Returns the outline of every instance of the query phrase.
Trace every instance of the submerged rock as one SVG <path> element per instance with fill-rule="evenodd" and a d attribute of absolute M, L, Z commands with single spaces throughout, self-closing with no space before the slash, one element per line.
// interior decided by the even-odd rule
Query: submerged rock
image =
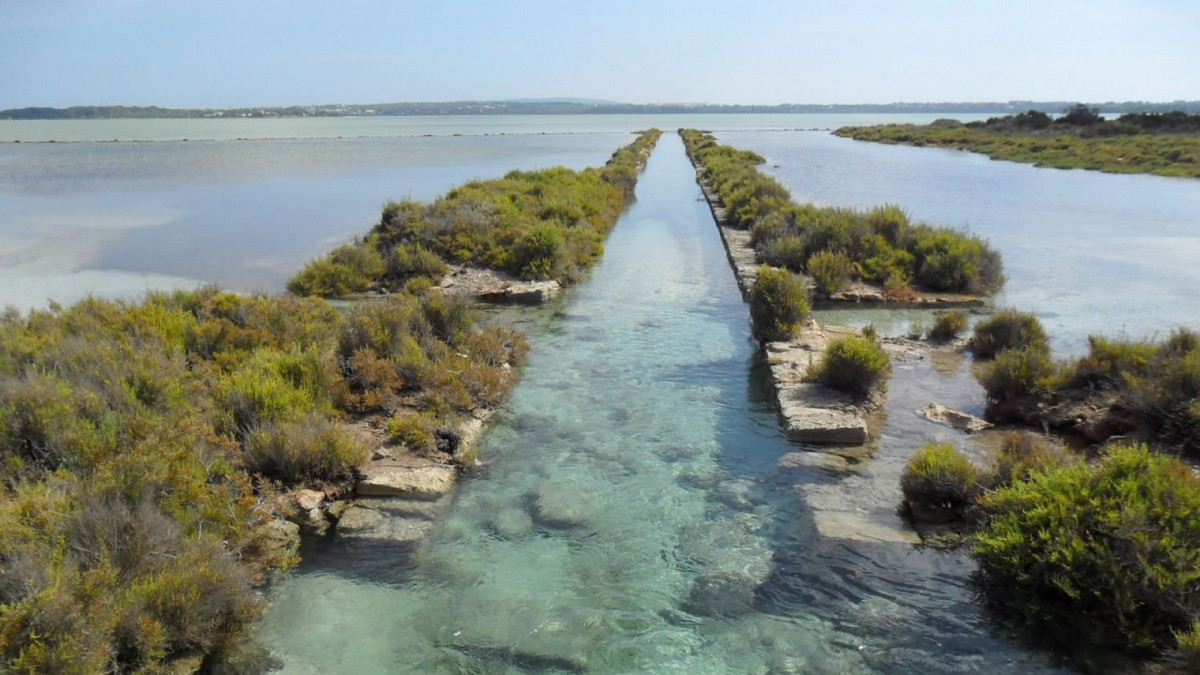
<path fill-rule="evenodd" d="M 932 403 L 917 411 L 917 412 L 932 421 L 944 424 L 956 429 L 971 433 L 983 430 L 992 427 L 992 424 L 982 419 L 964 412 L 954 410 L 938 404 Z"/>
<path fill-rule="evenodd" d="M 718 618 L 732 618 L 746 615 L 754 611 L 755 594 L 759 584 L 758 580 L 744 573 L 733 571 L 714 571 L 701 575 L 695 579 L 684 607 L 686 611 L 699 616 Z"/>
<path fill-rule="evenodd" d="M 384 517 L 382 513 L 376 510 L 357 505 L 349 506 L 338 520 L 338 530 L 342 532 L 353 532 L 363 530 L 377 525 Z"/>

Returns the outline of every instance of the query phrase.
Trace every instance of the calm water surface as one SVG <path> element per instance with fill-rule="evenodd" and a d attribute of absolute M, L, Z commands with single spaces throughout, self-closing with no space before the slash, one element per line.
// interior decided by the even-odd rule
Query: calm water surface
<path fill-rule="evenodd" d="M 291 672 L 664 672 L 1042 672 L 1051 668 L 1045 655 L 1023 649 L 982 616 L 969 594 L 970 559 L 855 536 L 875 526 L 897 529 L 898 475 L 910 451 L 929 439 L 967 441 L 912 412 L 932 401 L 980 413 L 983 397 L 962 362 L 897 361 L 878 440 L 846 475 L 776 467 L 779 456 L 798 449 L 781 438 L 747 331 L 747 316 L 677 137 L 666 135 L 639 186 L 639 200 L 612 235 L 603 264 L 557 306 L 524 318 L 535 349 L 511 407 L 484 439 L 490 474 L 466 482 L 448 518 L 420 551 L 323 541 L 278 590 L 261 634 Z M 136 296 L 146 289 L 214 283 L 240 290 L 278 290 L 303 261 L 368 228 L 385 198 L 432 199 L 456 183 L 520 168 L 598 165 L 642 127 L 715 129 L 723 142 L 757 150 L 797 197 L 823 204 L 861 207 L 898 202 L 917 220 L 964 227 L 987 237 L 1004 253 L 1009 280 L 1001 301 L 1038 311 L 1060 353 L 1078 353 L 1088 332 L 1123 330 L 1137 338 L 1200 318 L 1196 267 L 1200 182 L 1038 169 L 956 152 L 870 145 L 803 130 L 885 120 L 843 116 L 688 116 L 684 118 L 268 120 L 143 123 L 49 123 L 18 128 L 0 121 L 0 139 L 82 141 L 67 143 L 0 143 L 0 303 L 28 307 L 85 295 Z M 903 332 L 916 312 L 854 310 L 821 313 L 821 320 Z M 91 142 L 110 138 L 157 139 L 150 142 Z"/>
<path fill-rule="evenodd" d="M 797 199 L 819 204 L 865 208 L 888 203 L 902 205 L 915 220 L 964 228 L 989 240 L 1003 255 L 1008 282 L 996 302 L 1036 312 L 1051 335 L 1056 354 L 1078 354 L 1085 350 L 1088 334 L 1125 334 L 1132 338 L 1163 337 L 1175 326 L 1200 327 L 1200 224 L 1200 180 L 1041 169 L 1028 165 L 996 161 L 967 152 L 855 142 L 816 132 L 719 133 L 722 142 L 757 151 L 768 159 L 765 168 L 782 181 Z"/>
<path fill-rule="evenodd" d="M 869 472 L 841 478 L 812 469 L 779 470 L 775 462 L 789 450 L 764 392 L 761 367 L 747 332 L 747 315 L 678 137 L 664 135 L 638 187 L 639 200 L 621 220 L 592 279 L 572 290 L 554 314 L 530 323 L 534 351 L 508 412 L 488 433 L 481 452 L 493 466 L 487 478 L 465 482 L 449 516 L 422 549 L 408 556 L 399 548 L 382 557 L 379 545 L 328 542 L 278 587 L 260 635 L 289 673 L 524 672 L 850 673 L 855 672 L 1048 672 L 1046 659 L 1009 644 L 980 616 L 967 591 L 965 556 L 913 549 L 909 544 L 860 541 L 850 529 L 830 538 L 818 534 L 806 491 L 823 492 L 822 509 L 842 509 L 895 525 L 896 481 L 881 491 Z M 906 397 L 897 397 L 899 421 L 885 442 L 900 451 L 939 429 L 915 422 Z M 900 367 L 897 379 L 916 397 L 945 378 L 927 367 Z M 887 460 L 871 471 L 891 472 L 894 462 Z"/>

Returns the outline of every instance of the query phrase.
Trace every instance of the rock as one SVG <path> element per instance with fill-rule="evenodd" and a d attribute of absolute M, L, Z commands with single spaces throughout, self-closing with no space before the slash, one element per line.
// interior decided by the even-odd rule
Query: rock
<path fill-rule="evenodd" d="M 329 505 L 326 510 L 326 513 L 328 517 L 335 521 L 339 520 L 347 509 L 351 506 L 351 502 L 344 500 L 338 500 Z"/>
<path fill-rule="evenodd" d="M 865 418 L 860 414 L 839 409 L 806 407 L 801 405 L 781 406 L 781 414 L 785 421 L 785 431 L 789 441 L 801 443 L 828 444 L 859 444 L 867 442 L 869 436 Z"/>
<path fill-rule="evenodd" d="M 777 463 L 777 468 L 784 470 L 792 470 L 802 467 L 812 467 L 819 468 L 834 472 L 844 472 L 848 470 L 850 465 L 846 458 L 836 455 L 819 452 L 790 452 L 780 457 Z"/>
<path fill-rule="evenodd" d="M 695 579 L 684 607 L 686 611 L 699 616 L 730 618 L 743 616 L 752 612 L 754 608 L 756 590 L 759 584 L 758 580 L 742 572 L 714 571 L 703 574 Z"/>
<path fill-rule="evenodd" d="M 532 516 L 535 521 L 543 526 L 562 529 L 586 527 L 595 519 L 601 507 L 585 487 L 574 484 L 552 484 L 542 488 L 534 502 Z"/>
<path fill-rule="evenodd" d="M 818 530 L 823 537 L 869 542 L 920 544 L 921 539 L 917 532 L 904 526 L 898 519 L 894 527 L 869 519 L 863 513 L 846 511 L 813 511 L 813 518 Z"/>
<path fill-rule="evenodd" d="M 301 489 L 293 493 L 293 499 L 297 507 L 301 510 L 306 512 L 318 508 L 324 500 L 324 493 L 319 491 L 307 489 Z"/>
<path fill-rule="evenodd" d="M 992 427 L 992 424 L 982 419 L 963 412 L 954 410 L 938 404 L 931 403 L 916 412 L 933 421 L 970 433 L 980 431 Z"/>
<path fill-rule="evenodd" d="M 373 527 L 383 520 L 383 514 L 376 510 L 357 505 L 351 505 L 339 518 L 337 526 L 339 531 L 346 532 L 354 532 Z"/>
<path fill-rule="evenodd" d="M 521 284 L 514 284 L 505 289 L 504 296 L 506 301 L 525 304 L 542 304 L 560 295 L 561 287 L 557 281 L 540 281 Z"/>
<path fill-rule="evenodd" d="M 436 499 L 452 490 L 456 480 L 457 471 L 454 466 L 434 464 L 421 466 L 384 465 L 369 465 L 363 469 L 363 477 L 357 487 L 357 494 L 361 496 L 400 496 L 421 499 Z"/>
<path fill-rule="evenodd" d="M 258 530 L 263 550 L 271 554 L 267 558 L 277 555 L 292 555 L 297 551 L 300 541 L 300 525 L 280 518 L 276 518 L 260 526 Z"/>

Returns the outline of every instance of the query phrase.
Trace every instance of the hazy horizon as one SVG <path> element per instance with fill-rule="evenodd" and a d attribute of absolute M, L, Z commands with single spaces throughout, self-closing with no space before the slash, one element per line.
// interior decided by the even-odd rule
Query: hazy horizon
<path fill-rule="evenodd" d="M 92 105 L 228 108 L 397 102 L 593 99 L 637 104 L 672 103 L 735 105 L 824 104 L 890 104 L 899 102 L 1114 101 L 1170 102 L 1195 98 L 1200 90 L 1200 46 L 1191 29 L 1200 23 L 1200 4 L 1178 0 L 1069 0 L 1053 4 L 1024 0 L 1003 3 L 932 0 L 913 6 L 879 0 L 755 3 L 667 0 L 582 5 L 526 0 L 503 3 L 430 3 L 359 0 L 333 5 L 306 0 L 155 2 L 151 0 L 60 0 L 43 3 L 0 3 L 0 109 Z"/>

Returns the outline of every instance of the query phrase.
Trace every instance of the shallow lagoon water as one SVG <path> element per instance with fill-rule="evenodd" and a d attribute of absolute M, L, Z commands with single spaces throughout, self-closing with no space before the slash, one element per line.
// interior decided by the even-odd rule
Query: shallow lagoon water
<path fill-rule="evenodd" d="M 903 206 L 914 220 L 962 228 L 986 238 L 1002 253 L 1008 280 L 996 303 L 1035 312 L 1046 327 L 1057 355 L 1077 355 L 1085 351 L 1088 334 L 1124 334 L 1132 338 L 1163 337 L 1178 325 L 1200 328 L 1200 269 L 1193 262 L 1200 257 L 1200 181 L 1139 175 L 1104 174 L 1092 171 L 1041 169 L 1030 165 L 990 160 L 985 156 L 959 151 L 857 142 L 815 132 L 719 133 L 722 142 L 757 151 L 768 159 L 765 169 L 777 177 L 797 199 L 825 206 L 868 208 L 889 203 Z"/>
<path fill-rule="evenodd" d="M 912 545 L 820 536 L 803 490 L 828 486 L 858 501 L 838 505 L 896 525 L 897 484 L 862 473 L 840 478 L 817 469 L 778 470 L 777 459 L 793 447 L 782 438 L 764 387 L 762 364 L 748 335 L 748 316 L 677 136 L 661 140 L 638 187 L 639 199 L 621 220 L 591 278 L 569 292 L 561 305 L 527 324 L 535 348 L 508 410 L 486 435 L 481 454 L 491 466 L 485 477 L 465 482 L 448 517 L 417 552 L 391 551 L 390 564 L 379 564 L 381 548 L 350 540 L 324 542 L 276 589 L 260 637 L 282 662 L 282 673 L 351 672 L 686 672 L 691 673 L 1050 672 L 1048 658 L 1006 643 L 969 599 L 965 556 L 913 549 Z M 899 451 L 940 429 L 898 410 L 897 438 L 884 438 Z M 947 377 L 921 364 L 899 368 L 897 388 L 916 392 Z M 872 471 L 891 471 L 886 461 Z"/>
<path fill-rule="evenodd" d="M 302 567 L 279 587 L 262 634 L 284 661 L 283 672 L 550 672 L 585 668 L 592 672 L 1035 672 L 1052 670 L 1051 657 L 1023 647 L 985 617 L 970 595 L 968 557 L 821 533 L 821 517 L 851 513 L 859 522 L 897 528 L 898 476 L 908 453 L 927 439 L 966 440 L 915 415 L 929 401 L 980 412 L 983 400 L 964 363 L 898 362 L 877 442 L 848 475 L 775 467 L 781 454 L 799 449 L 782 439 L 747 328 L 748 319 L 677 138 L 666 135 L 639 189 L 640 200 L 622 220 L 592 278 L 551 309 L 517 319 L 535 344 L 531 362 L 511 404 L 483 442 L 489 473 L 465 483 L 451 515 L 421 551 L 330 541 L 314 543 Z M 385 198 L 430 199 L 461 180 L 499 175 L 514 167 L 596 165 L 630 138 L 628 132 L 663 120 L 562 121 L 561 135 L 540 135 L 537 120 L 487 121 L 521 134 L 490 128 L 462 137 L 452 124 L 431 138 L 403 132 L 279 138 L 279 126 L 262 125 L 260 140 L 132 143 L 8 144 L 0 145 L 0 303 L 30 306 L 94 294 L 129 297 L 143 290 L 212 282 L 242 290 L 277 290 L 303 260 L 367 229 Z M 1001 300 L 1038 310 L 1060 353 L 1077 351 L 1088 331 L 1124 329 L 1134 337 L 1196 320 L 1192 229 L 1200 216 L 1194 181 L 1040 170 L 947 151 L 869 145 L 796 130 L 872 120 L 714 120 L 695 115 L 677 124 L 715 129 L 724 141 L 760 151 L 798 198 L 839 205 L 903 204 L 915 218 L 969 228 L 990 238 L 1005 254 L 1010 283 Z M 822 322 L 880 326 L 883 333 L 903 333 L 916 312 L 854 309 L 818 313 Z M 726 591 L 732 605 L 708 603 L 704 589 Z"/>

